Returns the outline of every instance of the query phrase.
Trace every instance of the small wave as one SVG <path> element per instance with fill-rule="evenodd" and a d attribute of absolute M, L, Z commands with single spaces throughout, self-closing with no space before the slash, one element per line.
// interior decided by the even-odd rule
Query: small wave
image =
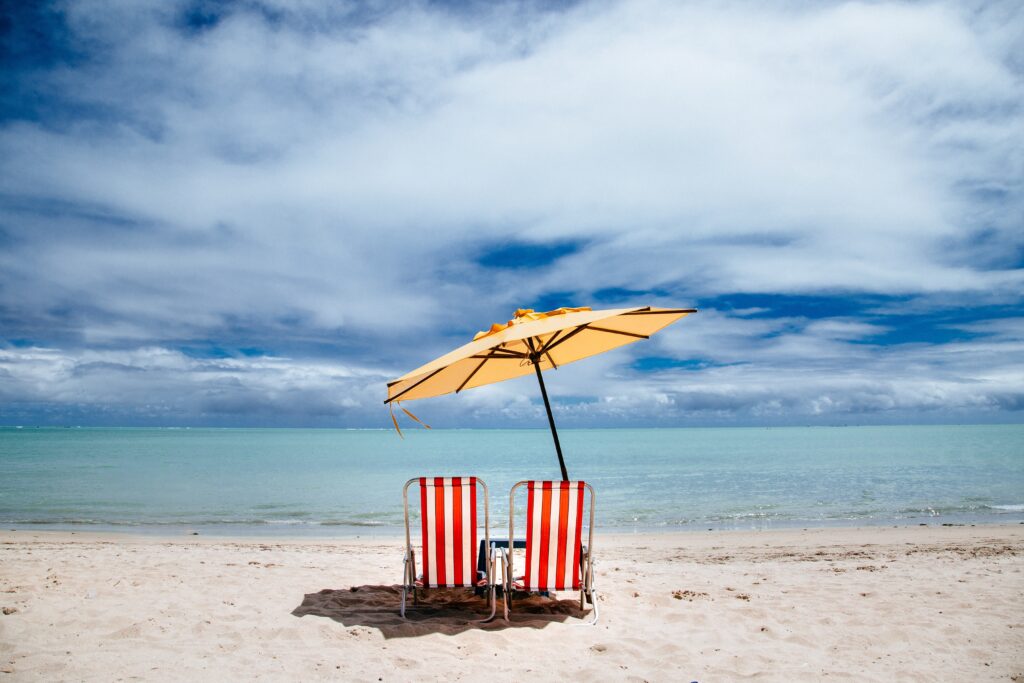
<path fill-rule="evenodd" d="M 709 522 L 743 522 L 753 520 L 770 520 L 782 518 L 782 514 L 770 511 L 750 511 L 748 512 L 740 512 L 721 514 L 712 514 L 704 516 L 702 519 Z"/>
<path fill-rule="evenodd" d="M 318 526 L 337 527 L 387 527 L 400 525 L 400 520 L 393 523 L 382 520 L 315 520 L 288 518 L 282 519 L 247 518 L 189 519 L 138 520 L 81 518 L 71 517 L 58 517 L 56 518 L 12 518 L 0 519 L 0 525 L 56 525 L 130 527 L 193 527 L 216 526 L 297 526 L 314 527 Z"/>
<path fill-rule="evenodd" d="M 999 505 L 975 503 L 965 505 L 908 507 L 896 510 L 896 516 L 918 516 L 922 515 L 936 517 L 945 515 L 989 513 L 1024 512 L 1024 504 L 1009 504 Z"/>
<path fill-rule="evenodd" d="M 389 526 L 388 522 L 373 520 L 329 520 L 318 523 L 323 526 L 340 526 L 363 527 L 378 527 Z"/>
<path fill-rule="evenodd" d="M 270 519 L 268 520 L 259 520 L 255 522 L 246 522 L 247 524 L 268 525 L 290 525 L 294 526 L 299 525 L 307 525 L 316 524 L 315 522 L 311 522 L 307 520 L 297 519 Z"/>
<path fill-rule="evenodd" d="M 909 517 L 912 518 L 921 516 L 932 517 L 939 517 L 945 515 L 963 514 L 976 513 L 987 509 L 987 506 L 979 505 L 947 506 L 929 506 L 925 505 L 918 507 L 909 507 L 901 508 L 895 511 L 894 517 L 899 518 Z"/>
<path fill-rule="evenodd" d="M 6 519 L 0 520 L 0 524 L 7 525 L 53 525 L 57 524 L 62 525 L 94 525 L 127 526 L 135 525 L 139 524 L 121 521 L 115 522 L 86 519 L 29 519 Z"/>

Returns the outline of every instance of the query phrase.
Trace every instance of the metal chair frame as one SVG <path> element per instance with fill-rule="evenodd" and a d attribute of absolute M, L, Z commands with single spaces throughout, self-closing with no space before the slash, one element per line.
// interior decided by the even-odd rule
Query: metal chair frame
<path fill-rule="evenodd" d="M 404 559 L 402 592 L 400 614 L 405 619 L 407 596 L 411 591 L 414 605 L 418 604 L 418 591 L 420 587 L 416 586 L 416 572 L 415 553 L 411 541 L 408 489 L 412 484 L 420 482 L 421 477 L 416 477 L 407 481 L 403 489 L 403 499 L 405 523 L 406 550 Z M 483 623 L 491 621 L 496 613 L 496 585 L 495 581 L 496 567 L 496 560 L 495 549 L 491 548 L 489 534 L 489 505 L 487 485 L 480 478 L 476 478 L 476 484 L 483 488 L 484 514 L 484 530 L 485 548 L 489 548 L 489 555 L 486 568 L 486 585 L 482 587 L 487 591 L 490 616 L 478 622 Z M 472 521 L 479 528 L 476 518 Z M 475 585 L 468 588 L 473 589 L 479 587 Z M 425 543 L 425 539 L 421 539 L 421 543 Z"/>

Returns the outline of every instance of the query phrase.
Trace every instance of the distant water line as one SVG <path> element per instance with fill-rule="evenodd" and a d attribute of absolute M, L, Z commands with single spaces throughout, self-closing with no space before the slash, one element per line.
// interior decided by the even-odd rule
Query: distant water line
<path fill-rule="evenodd" d="M 401 491 L 405 480 L 422 475 L 477 475 L 489 483 L 492 527 L 507 525 L 508 491 L 521 478 L 559 478 L 557 460 L 546 430 L 440 430 L 407 432 L 405 441 L 389 431 L 268 429 L 112 429 L 0 428 L 0 524 L 6 528 L 123 530 L 131 532 L 335 536 L 400 533 L 403 525 Z M 613 531 L 660 531 L 709 529 L 754 529 L 895 524 L 1024 522 L 1024 425 L 928 426 L 564 430 L 560 433 L 571 477 L 587 480 L 598 492 L 597 525 Z"/>

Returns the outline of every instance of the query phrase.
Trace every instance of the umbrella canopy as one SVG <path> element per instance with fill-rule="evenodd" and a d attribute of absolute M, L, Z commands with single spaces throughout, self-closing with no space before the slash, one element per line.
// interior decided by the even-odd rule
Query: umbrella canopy
<path fill-rule="evenodd" d="M 558 309 L 539 313 L 529 309 L 517 309 L 514 318 L 503 325 L 492 325 L 490 330 L 479 332 L 472 341 L 388 383 L 387 403 L 437 396 L 535 373 L 540 384 L 564 478 L 568 480 L 541 372 L 647 338 L 664 327 L 696 311 L 692 309 L 673 309 L 646 307 L 598 310 L 583 307 Z"/>

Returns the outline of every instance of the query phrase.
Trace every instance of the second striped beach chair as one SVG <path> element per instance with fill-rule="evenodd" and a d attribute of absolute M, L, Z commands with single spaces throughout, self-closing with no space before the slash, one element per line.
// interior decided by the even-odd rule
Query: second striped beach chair
<path fill-rule="evenodd" d="M 493 619 L 496 609 L 495 570 L 494 553 L 490 550 L 485 572 L 477 570 L 478 486 L 482 491 L 485 548 L 490 549 L 488 528 L 489 522 L 489 509 L 486 483 L 475 477 L 420 477 L 408 480 L 403 489 L 406 541 L 401 606 L 401 616 L 405 617 L 407 596 L 410 591 L 416 603 L 419 590 L 430 588 L 457 588 L 483 589 L 487 595 L 490 614 L 484 621 Z M 420 562 L 421 571 L 417 573 L 416 554 L 411 541 L 409 500 L 408 492 L 411 485 L 418 485 L 420 508 L 421 553 Z"/>
<path fill-rule="evenodd" d="M 522 576 L 515 576 L 514 549 L 510 548 L 503 556 L 504 614 L 506 621 L 509 615 L 512 589 L 533 592 L 547 592 L 565 590 L 580 590 L 580 610 L 584 609 L 586 601 L 593 605 L 593 617 L 589 624 L 596 624 L 598 617 L 598 605 L 594 586 L 592 556 L 593 542 L 594 492 L 591 486 L 581 481 L 519 481 L 510 491 L 509 512 L 509 538 L 514 540 L 515 500 L 517 488 L 525 487 L 527 492 L 525 557 Z M 589 516 L 584 518 L 584 500 L 586 492 L 590 493 Z M 584 522 L 587 526 L 587 544 L 581 543 Z"/>

